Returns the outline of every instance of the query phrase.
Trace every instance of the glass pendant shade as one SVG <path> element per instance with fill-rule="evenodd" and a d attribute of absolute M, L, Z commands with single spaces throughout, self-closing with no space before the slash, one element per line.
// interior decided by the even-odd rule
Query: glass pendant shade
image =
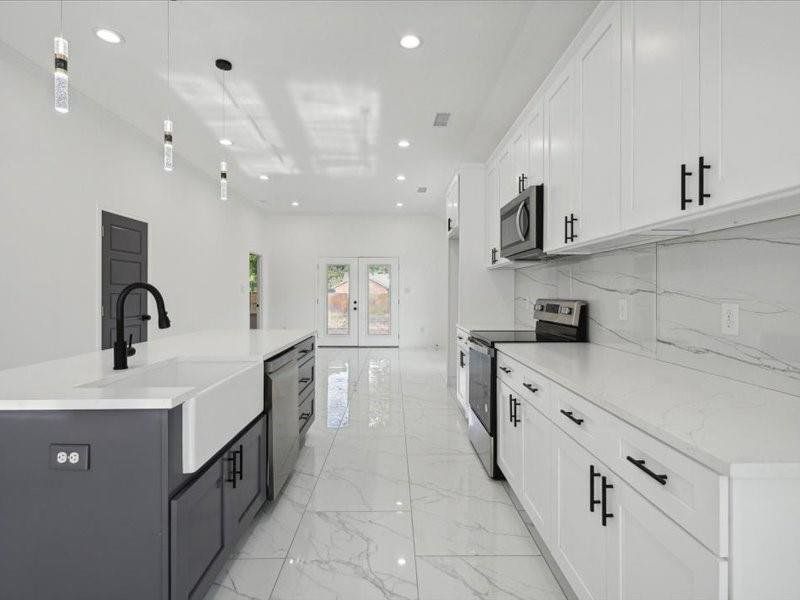
<path fill-rule="evenodd" d="M 225 161 L 221 161 L 220 166 L 220 200 L 227 201 L 227 165 Z"/>
<path fill-rule="evenodd" d="M 173 124 L 171 120 L 168 119 L 164 121 L 164 170 L 170 172 L 173 170 Z"/>
<path fill-rule="evenodd" d="M 54 107 L 57 112 L 62 113 L 69 113 L 69 94 L 68 71 L 68 41 L 60 36 L 55 36 L 54 42 Z"/>

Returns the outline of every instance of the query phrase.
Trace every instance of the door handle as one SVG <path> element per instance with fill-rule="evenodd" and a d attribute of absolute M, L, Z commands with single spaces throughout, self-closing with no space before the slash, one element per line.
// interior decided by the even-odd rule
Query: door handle
<path fill-rule="evenodd" d="M 692 172 L 687 171 L 685 162 L 681 166 L 681 210 L 686 210 L 686 205 L 694 201 L 686 197 L 686 178 L 692 175 Z"/>
<path fill-rule="evenodd" d="M 299 378 L 299 383 L 304 383 L 302 384 L 308 383 L 312 380 L 309 378 L 301 378 L 300 380 Z"/>
<path fill-rule="evenodd" d="M 491 250 L 491 264 L 496 264 L 497 260 L 497 249 L 498 248 L 494 247 Z"/>
<path fill-rule="evenodd" d="M 580 418 L 574 416 L 574 412 L 572 411 L 568 411 L 561 409 L 560 412 L 565 416 L 578 425 L 581 425 L 584 421 L 584 419 Z"/>
<path fill-rule="evenodd" d="M 538 388 L 535 388 L 533 385 L 526 382 L 523 382 L 523 386 L 533 393 L 536 393 L 538 390 Z"/>
<path fill-rule="evenodd" d="M 703 206 L 704 204 L 704 200 L 711 197 L 710 193 L 705 193 L 704 186 L 704 171 L 711 168 L 711 165 L 704 163 L 704 156 L 700 156 L 698 162 L 698 205 Z"/>
<path fill-rule="evenodd" d="M 452 218 L 448 217 L 447 220 L 447 230 L 448 232 L 452 230 Z"/>
<path fill-rule="evenodd" d="M 502 366 L 497 367 L 502 371 L 507 374 L 510 374 L 512 371 L 512 369 Z"/>
<path fill-rule="evenodd" d="M 565 214 L 564 219 L 564 242 L 565 244 L 569 241 L 568 232 L 569 221 L 567 216 Z"/>
<path fill-rule="evenodd" d="M 520 407 L 521 403 L 515 398 L 513 401 L 514 405 L 513 416 L 513 422 L 515 428 L 521 421 L 518 417 L 518 408 Z"/>
<path fill-rule="evenodd" d="M 526 181 L 527 177 L 523 172 L 520 178 L 520 182 L 521 186 L 520 193 L 524 192 L 526 188 Z"/>
<path fill-rule="evenodd" d="M 241 443 L 238 450 L 239 464 L 238 472 L 239 480 L 243 480 L 243 446 Z"/>
<path fill-rule="evenodd" d="M 513 422 L 514 417 L 513 416 L 513 398 L 511 394 L 510 393 L 508 397 L 509 399 L 509 422 Z"/>
<path fill-rule="evenodd" d="M 463 351 L 459 351 L 459 365 L 461 368 L 465 367 L 464 357 L 464 353 Z"/>
<path fill-rule="evenodd" d="M 522 230 L 521 219 L 523 210 L 525 209 L 525 203 L 521 202 L 517 210 L 515 221 L 517 231 L 520 242 L 525 240 L 525 235 Z"/>
<path fill-rule="evenodd" d="M 571 242 L 578 238 L 578 237 L 574 232 L 574 225 L 576 220 L 577 222 L 578 218 L 572 213 L 570 213 L 570 217 L 569 221 L 570 225 L 570 232 L 569 241 Z"/>
<path fill-rule="evenodd" d="M 590 465 L 589 476 L 589 492 L 590 496 L 589 509 L 590 512 L 594 512 L 595 505 L 600 504 L 602 500 L 595 500 L 595 478 L 601 476 L 599 472 L 595 470 L 594 465 Z"/>
<path fill-rule="evenodd" d="M 607 519 L 615 517 L 614 514 L 607 512 L 607 493 L 608 489 L 613 489 L 614 485 L 607 483 L 607 479 L 605 476 L 601 476 L 601 484 L 602 488 L 601 495 L 601 511 L 602 509 L 601 518 L 601 523 L 603 527 L 607 526 Z"/>

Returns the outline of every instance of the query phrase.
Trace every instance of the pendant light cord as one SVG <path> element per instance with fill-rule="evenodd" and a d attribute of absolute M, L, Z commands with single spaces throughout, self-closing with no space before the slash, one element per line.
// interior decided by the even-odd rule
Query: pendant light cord
<path fill-rule="evenodd" d="M 166 49 L 167 69 L 168 109 L 171 104 L 171 32 L 170 9 L 170 0 L 166 0 L 167 16 Z"/>
<path fill-rule="evenodd" d="M 222 101 L 223 123 L 223 138 L 226 138 L 227 131 L 226 126 L 226 104 L 225 81 L 225 72 L 223 69 L 222 74 Z"/>

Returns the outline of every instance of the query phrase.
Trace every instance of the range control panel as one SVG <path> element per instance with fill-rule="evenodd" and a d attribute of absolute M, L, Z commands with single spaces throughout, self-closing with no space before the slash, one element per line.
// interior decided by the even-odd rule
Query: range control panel
<path fill-rule="evenodd" d="M 49 469 L 60 470 L 89 471 L 89 456 L 90 446 L 87 444 L 51 444 L 49 452 Z"/>

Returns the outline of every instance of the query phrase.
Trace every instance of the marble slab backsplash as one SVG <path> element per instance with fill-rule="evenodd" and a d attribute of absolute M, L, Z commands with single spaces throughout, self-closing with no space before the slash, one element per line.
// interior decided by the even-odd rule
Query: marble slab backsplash
<path fill-rule="evenodd" d="M 584 257 L 571 257 L 538 263 L 515 271 L 515 320 L 517 328 L 533 328 L 533 302 L 544 297 L 584 299 L 589 302 L 589 341 L 800 396 L 800 217 L 793 217 L 675 240 Z M 732 303 L 739 305 L 739 336 L 722 334 L 721 304 Z"/>

